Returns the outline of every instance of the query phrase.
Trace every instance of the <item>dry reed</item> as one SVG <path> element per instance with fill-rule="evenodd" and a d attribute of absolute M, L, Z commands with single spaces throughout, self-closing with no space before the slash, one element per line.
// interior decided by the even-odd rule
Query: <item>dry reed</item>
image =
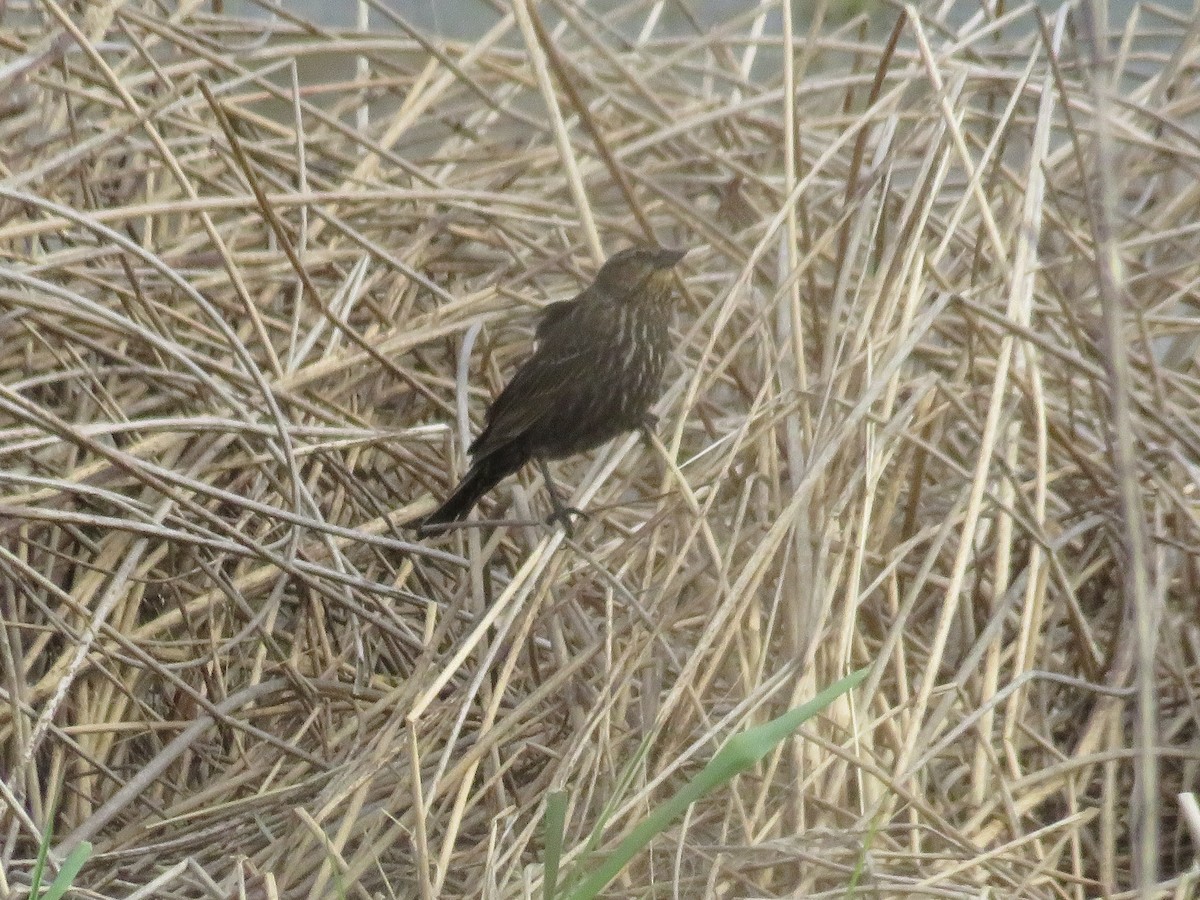
<path fill-rule="evenodd" d="M 20 895 L 39 845 L 96 844 L 77 884 L 88 897 L 540 897 L 541 815 L 550 790 L 568 790 L 567 847 L 576 858 L 607 804 L 609 848 L 734 732 L 798 704 L 855 666 L 873 665 L 870 679 L 758 768 L 697 805 L 610 886 L 611 896 L 998 897 L 1197 896 L 1196 835 L 1187 825 L 1200 770 L 1198 293 L 1196 24 L 1149 5 L 1114 32 L 1064 8 L 1042 19 L 1026 4 L 995 18 L 886 7 L 850 19 L 797 22 L 775 1 L 701 28 L 672 6 L 636 0 L 605 16 L 556 0 L 517 3 L 474 43 L 429 37 L 376 9 L 371 33 L 323 30 L 281 9 L 265 24 L 142 2 L 70 7 L 44 0 L 26 15 L 11 3 L 0 38 L 0 610 L 1 894 Z M 543 526 L 473 528 L 422 546 L 401 527 L 447 491 L 481 410 L 528 348 L 536 309 L 579 288 L 605 252 L 645 238 L 695 248 L 683 270 L 679 346 L 653 448 L 632 437 L 557 469 L 593 514 L 571 540 Z M 542 514 L 545 497 L 532 470 L 507 483 L 483 511 L 521 520 Z"/>

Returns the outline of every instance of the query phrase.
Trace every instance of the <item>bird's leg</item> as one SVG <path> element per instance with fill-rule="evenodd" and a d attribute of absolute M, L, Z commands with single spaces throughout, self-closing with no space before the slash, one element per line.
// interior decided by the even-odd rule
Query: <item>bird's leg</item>
<path fill-rule="evenodd" d="M 548 525 L 557 522 L 562 524 L 568 537 L 573 537 L 573 528 L 572 515 L 587 519 L 587 515 L 583 510 L 565 505 L 554 480 L 551 475 L 545 458 L 539 455 L 535 458 L 543 475 L 544 481 L 550 495 L 553 512 L 547 519 Z"/>
<path fill-rule="evenodd" d="M 644 415 L 638 428 L 641 434 L 642 441 L 646 447 L 653 447 L 653 437 L 659 422 L 659 418 L 652 413 L 647 412 Z"/>

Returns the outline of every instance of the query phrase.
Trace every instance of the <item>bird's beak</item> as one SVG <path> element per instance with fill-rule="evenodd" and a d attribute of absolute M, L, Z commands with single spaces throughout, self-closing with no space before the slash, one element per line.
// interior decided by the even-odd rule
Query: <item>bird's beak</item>
<path fill-rule="evenodd" d="M 653 264 L 656 269 L 669 269 L 675 265 L 689 252 L 688 250 L 662 249 L 656 253 L 653 260 Z"/>

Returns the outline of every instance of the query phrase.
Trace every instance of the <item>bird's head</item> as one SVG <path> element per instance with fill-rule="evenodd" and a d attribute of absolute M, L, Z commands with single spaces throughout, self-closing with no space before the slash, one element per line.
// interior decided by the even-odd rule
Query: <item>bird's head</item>
<path fill-rule="evenodd" d="M 635 246 L 620 251 L 612 256 L 605 262 L 596 276 L 595 285 L 598 290 L 613 296 L 634 299 L 643 292 L 658 294 L 669 289 L 672 282 L 671 270 L 686 254 L 688 250 L 677 250 L 651 246 Z"/>

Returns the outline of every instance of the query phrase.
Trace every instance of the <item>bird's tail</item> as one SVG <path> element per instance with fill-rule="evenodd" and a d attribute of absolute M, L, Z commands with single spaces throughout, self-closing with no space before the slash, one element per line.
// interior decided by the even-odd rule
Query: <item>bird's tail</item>
<path fill-rule="evenodd" d="M 441 531 L 445 525 L 464 519 L 482 497 L 504 478 L 518 470 L 527 459 L 515 448 L 502 448 L 475 461 L 462 480 L 441 507 L 420 521 L 417 527 L 417 535 L 422 538 Z"/>

